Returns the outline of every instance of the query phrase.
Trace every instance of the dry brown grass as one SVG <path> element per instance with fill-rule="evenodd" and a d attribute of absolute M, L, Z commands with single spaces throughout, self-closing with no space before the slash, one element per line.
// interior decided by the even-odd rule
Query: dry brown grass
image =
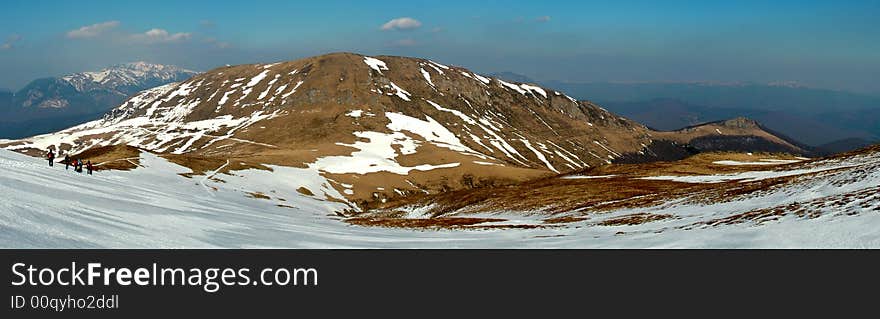
<path fill-rule="evenodd" d="M 555 217 L 546 219 L 542 222 L 549 224 L 561 224 L 578 222 L 583 221 L 589 219 L 585 217 L 564 216 L 560 216 L 562 217 Z"/>
<path fill-rule="evenodd" d="M 204 157 L 189 155 L 163 154 L 162 157 L 173 163 L 189 168 L 193 172 L 180 174 L 183 176 L 188 177 L 201 175 L 205 175 L 211 172 L 222 173 L 227 173 L 233 171 L 237 171 L 250 169 L 265 170 L 271 171 L 271 168 L 261 164 L 255 164 L 246 162 L 242 159 L 234 158 L 225 159 L 219 158 Z M 223 183 L 221 179 L 211 179 Z"/>
<path fill-rule="evenodd" d="M 257 199 L 262 199 L 269 200 L 272 198 L 260 192 L 248 192 L 245 194 L 249 197 Z"/>
<path fill-rule="evenodd" d="M 880 185 L 855 192 L 841 194 L 823 197 L 804 202 L 798 202 L 745 212 L 700 223 L 694 226 L 708 225 L 709 226 L 739 224 L 749 222 L 759 224 L 780 219 L 784 216 L 793 215 L 802 218 L 814 219 L 822 216 L 824 207 L 826 212 L 831 211 L 845 211 L 844 207 L 856 201 L 862 201 L 861 208 L 865 209 L 877 205 L 873 210 L 880 210 L 880 201 L 867 201 L 880 192 Z M 856 214 L 852 210 L 848 215 Z"/>
<path fill-rule="evenodd" d="M 566 212 L 579 212 L 580 216 L 571 216 L 547 219 L 546 223 L 562 223 L 578 221 L 586 214 L 623 208 L 635 208 L 658 204 L 676 198 L 684 198 L 699 193 L 701 198 L 708 200 L 727 200 L 733 196 L 770 188 L 794 177 L 771 179 L 747 183 L 731 182 L 693 184 L 659 180 L 644 180 L 637 177 L 664 175 L 688 175 L 721 174 L 755 170 L 755 166 L 732 166 L 712 164 L 720 160 L 755 161 L 762 159 L 792 159 L 791 155 L 773 154 L 706 153 L 676 162 L 664 162 L 641 164 L 612 164 L 580 172 L 579 175 L 616 175 L 611 177 L 592 179 L 565 179 L 555 176 L 536 179 L 512 185 L 458 190 L 424 196 L 402 198 L 388 203 L 383 207 L 366 214 L 370 216 L 394 217 L 397 208 L 412 205 L 421 206 L 434 205 L 428 214 L 434 217 L 456 214 L 504 211 L 543 212 L 550 215 Z M 664 216 L 637 216 L 629 216 L 626 222 L 647 222 Z M 762 166 L 758 169 L 764 170 L 778 168 L 788 164 Z"/>
<path fill-rule="evenodd" d="M 297 190 L 298 193 L 308 196 L 314 196 L 314 193 L 309 190 L 308 188 L 303 187 L 299 187 Z"/>
<path fill-rule="evenodd" d="M 633 225 L 636 225 L 670 218 L 674 217 L 672 215 L 662 214 L 637 213 L 618 217 L 605 220 L 599 223 L 599 225 L 608 226 Z"/>
<path fill-rule="evenodd" d="M 698 175 L 725 174 L 756 170 L 770 170 L 777 169 L 793 164 L 767 165 L 722 165 L 712 163 L 717 161 L 730 160 L 744 162 L 757 162 L 763 159 L 790 160 L 796 159 L 793 155 L 780 153 L 754 153 L 750 155 L 744 153 L 726 152 L 711 152 L 698 154 L 679 161 L 646 163 L 642 164 L 621 164 L 607 165 L 581 172 L 588 175 L 612 175 L 635 176 L 682 175 Z"/>
<path fill-rule="evenodd" d="M 70 156 L 71 160 L 76 159 L 80 159 L 86 161 L 91 161 L 96 171 L 105 170 L 130 170 L 138 167 L 141 150 L 127 145 L 118 145 L 114 146 L 110 146 L 93 148 L 77 154 Z"/>
<path fill-rule="evenodd" d="M 681 143 L 687 143 L 696 138 L 704 136 L 713 135 L 738 136 L 758 136 L 778 144 L 784 145 L 799 151 L 800 148 L 758 127 L 734 127 L 725 125 L 722 123 L 711 123 L 683 129 L 675 131 L 661 132 L 652 132 L 652 135 L 659 139 L 663 139 L 675 141 Z M 719 130 L 723 134 L 718 134 Z"/>
<path fill-rule="evenodd" d="M 182 176 L 191 177 L 197 175 L 203 175 L 220 167 L 227 162 L 226 160 L 215 158 L 210 158 L 181 155 L 163 155 L 162 157 L 173 163 L 189 168 L 193 172 L 181 174 Z"/>

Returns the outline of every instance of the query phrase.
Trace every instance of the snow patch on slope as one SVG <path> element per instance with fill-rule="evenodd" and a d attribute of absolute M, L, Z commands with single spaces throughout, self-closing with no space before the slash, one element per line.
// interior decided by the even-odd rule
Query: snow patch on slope
<path fill-rule="evenodd" d="M 383 69 L 384 70 L 389 70 L 385 62 L 375 58 L 369 57 L 364 57 L 364 62 L 373 69 L 377 71 L 381 74 Z"/>
<path fill-rule="evenodd" d="M 400 98 L 406 101 L 411 101 L 410 97 L 410 93 L 396 85 L 394 82 L 389 82 L 390 87 L 394 89 L 395 91 L 394 95 L 396 95 Z"/>
<path fill-rule="evenodd" d="M 186 122 L 186 118 L 201 101 L 197 99 L 172 104 L 170 99 L 180 96 L 188 96 L 191 92 L 192 86 L 187 83 L 181 84 L 174 83 L 142 92 L 111 112 L 103 119 L 82 124 L 59 132 L 41 135 L 21 140 L 22 143 L 5 147 L 10 150 L 16 150 L 32 148 L 44 150 L 50 148 L 60 149 L 64 144 L 72 146 L 70 152 L 75 153 L 95 147 L 123 144 L 153 151 L 163 152 L 171 149 L 172 153 L 181 154 L 208 146 L 218 141 L 232 138 L 236 132 L 260 121 L 282 116 L 287 113 L 278 109 L 270 113 L 260 110 L 238 118 L 227 115 L 205 120 Z M 213 133 L 222 130 L 227 130 L 224 135 L 216 137 Z M 199 147 L 196 143 L 203 140 L 204 146 Z"/>
<path fill-rule="evenodd" d="M 416 141 L 400 132 L 389 133 L 373 132 L 355 132 L 354 135 L 367 141 L 357 141 L 352 144 L 337 143 L 337 145 L 352 147 L 358 150 L 347 156 L 328 156 L 319 158 L 313 163 L 309 164 L 309 167 L 325 172 L 336 174 L 364 174 L 380 172 L 388 172 L 401 175 L 406 175 L 413 170 L 425 171 L 442 168 L 458 167 L 460 163 L 451 163 L 436 165 L 425 164 L 409 167 L 400 165 L 395 159 L 399 155 L 413 154 L 417 146 Z M 394 149 L 395 144 L 400 147 L 400 154 Z"/>
<path fill-rule="evenodd" d="M 841 171 L 827 170 L 816 176 L 801 178 L 785 187 L 723 203 L 691 204 L 676 201 L 645 208 L 622 209 L 596 215 L 585 221 L 559 227 L 495 230 L 439 230 L 427 231 L 353 226 L 327 216 L 330 211 L 347 208 L 346 204 L 320 199 L 337 196 L 326 179 L 306 169 L 272 167 L 274 172 L 252 170 L 215 175 L 227 183 L 208 181 L 207 188 L 179 175 L 191 171 L 151 154 L 142 154 L 139 162 L 145 166 L 128 172 L 103 171 L 91 176 L 64 171 L 63 167 L 47 168 L 44 160 L 0 150 L 0 199 L 0 248 L 262 248 L 277 247 L 304 248 L 451 248 L 815 248 L 880 248 L 880 197 L 875 190 L 880 183 L 880 156 L 875 154 L 850 161 L 825 161 L 814 166 L 845 166 Z M 807 218 L 790 215 L 762 222 L 693 226 L 703 222 L 769 207 L 817 201 L 818 216 Z M 636 225 L 600 226 L 599 221 L 630 215 L 636 213 L 671 214 L 676 217 Z M 508 218 L 514 223 L 541 224 L 546 216 L 498 213 L 485 217 Z M 299 185 L 310 189 L 317 197 L 302 196 L 290 189 Z M 248 198 L 243 191 L 259 191 L 270 196 L 269 200 Z M 425 207 L 409 207 L 411 218 L 424 217 Z M 839 196 L 854 193 L 862 194 L 857 198 L 842 200 Z"/>
<path fill-rule="evenodd" d="M 368 141 L 357 141 L 353 144 L 337 143 L 337 145 L 352 147 L 358 150 L 347 156 L 325 156 L 318 159 L 309 166 L 328 173 L 341 174 L 347 173 L 362 174 L 381 172 L 389 172 L 401 175 L 405 175 L 414 170 L 424 171 L 442 168 L 458 167 L 461 163 L 427 164 L 412 166 L 403 166 L 394 159 L 401 155 L 408 155 L 415 154 L 421 143 L 427 142 L 439 147 L 446 148 L 467 155 L 485 158 L 485 156 L 465 146 L 452 132 L 429 116 L 422 120 L 399 113 L 386 112 L 385 116 L 391 121 L 386 125 L 393 133 L 373 132 L 355 132 L 354 136 Z M 414 139 L 403 132 L 408 132 L 419 136 L 421 140 Z M 399 152 L 394 147 L 399 146 Z"/>
<path fill-rule="evenodd" d="M 500 79 L 495 79 L 502 85 L 519 93 L 523 95 L 526 95 L 527 91 L 526 91 L 522 88 L 514 84 L 510 83 L 507 82 Z"/>

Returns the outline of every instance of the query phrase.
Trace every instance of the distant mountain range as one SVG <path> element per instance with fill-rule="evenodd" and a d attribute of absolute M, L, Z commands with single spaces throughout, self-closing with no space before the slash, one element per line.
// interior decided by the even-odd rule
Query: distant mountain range
<path fill-rule="evenodd" d="M 880 139 L 880 97 L 841 91 L 811 88 L 786 82 L 765 84 L 751 83 L 575 83 L 556 81 L 535 81 L 525 76 L 510 72 L 495 73 L 499 78 L 512 79 L 527 83 L 537 83 L 564 91 L 581 100 L 590 100 L 606 107 L 610 110 L 659 130 L 672 130 L 687 126 L 742 116 L 757 120 L 768 128 L 815 147 L 831 150 L 847 150 L 870 144 Z"/>
<path fill-rule="evenodd" d="M 499 72 L 497 73 L 490 73 L 489 76 L 505 80 L 506 81 L 525 83 L 538 83 L 530 78 L 524 75 L 519 74 L 512 72 Z"/>
<path fill-rule="evenodd" d="M 65 76 L 38 79 L 31 82 L 19 91 L 0 90 L 0 138 L 16 138 L 54 131 L 97 118 L 110 109 L 117 106 L 134 93 L 165 84 L 187 79 L 199 73 L 174 66 L 154 64 L 143 62 L 116 65 L 96 72 L 85 72 L 70 74 Z"/>
<path fill-rule="evenodd" d="M 830 147 L 830 149 L 838 149 L 833 145 L 840 141 L 846 141 L 846 144 L 858 147 L 869 145 L 880 132 L 872 131 L 870 125 L 871 121 L 876 122 L 880 115 L 870 115 L 872 112 L 863 112 L 866 117 L 853 117 L 860 111 L 841 111 L 834 113 L 824 113 L 812 114 L 801 112 L 793 112 L 762 110 L 743 108 L 717 108 L 692 104 L 677 99 L 659 98 L 640 102 L 603 102 L 606 107 L 627 117 L 659 130 L 672 130 L 691 125 L 742 116 L 754 119 L 771 129 L 814 147 Z M 874 112 L 880 111 L 879 107 Z"/>

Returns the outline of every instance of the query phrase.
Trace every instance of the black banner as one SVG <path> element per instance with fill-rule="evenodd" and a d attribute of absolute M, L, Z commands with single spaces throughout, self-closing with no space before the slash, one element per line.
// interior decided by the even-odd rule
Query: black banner
<path fill-rule="evenodd" d="M 72 316 L 101 317 L 198 315 L 202 317 L 280 313 L 294 314 L 317 313 L 329 318 L 345 314 L 439 314 L 460 315 L 477 310 L 499 313 L 558 314 L 562 311 L 578 311 L 583 314 L 608 313 L 631 314 L 635 312 L 714 307 L 725 312 L 744 312 L 756 305 L 780 305 L 791 300 L 807 307 L 838 301 L 854 306 L 872 304 L 880 279 L 877 268 L 880 255 L 873 251 L 680 251 L 490 250 L 0 250 L 3 265 L 4 318 Z M 191 282 L 169 282 L 170 278 L 185 278 Z M 160 276 L 166 268 L 164 286 Z M 89 274 L 96 274 L 89 286 Z"/>

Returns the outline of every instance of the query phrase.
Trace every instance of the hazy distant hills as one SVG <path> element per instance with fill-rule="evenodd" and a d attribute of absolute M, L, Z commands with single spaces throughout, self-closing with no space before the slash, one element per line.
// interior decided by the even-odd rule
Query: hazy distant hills
<path fill-rule="evenodd" d="M 535 81 L 525 76 L 510 72 L 499 72 L 496 76 L 531 83 L 538 83 L 567 92 L 575 98 L 589 100 L 605 106 L 612 111 L 659 130 L 672 130 L 687 126 L 742 116 L 754 119 L 768 128 L 815 147 L 837 151 L 848 150 L 876 142 L 880 137 L 880 97 L 847 92 L 812 88 L 784 83 L 763 84 L 753 83 L 573 83 L 557 81 Z"/>
<path fill-rule="evenodd" d="M 5 108 L 9 107 L 13 96 L 13 92 L 11 90 L 0 88 L 0 110 L 4 110 Z"/>
<path fill-rule="evenodd" d="M 817 146 L 845 139 L 860 139 L 865 141 L 866 146 L 870 140 L 874 140 L 877 133 L 870 130 L 871 121 L 877 122 L 876 115 L 862 117 L 852 116 L 860 111 L 841 111 L 834 114 L 821 113 L 812 115 L 808 113 L 749 109 L 750 108 L 718 108 L 692 104 L 676 99 L 667 98 L 635 102 L 602 102 L 606 107 L 627 117 L 659 130 L 672 130 L 687 126 L 730 118 L 738 116 L 745 116 L 756 120 L 768 127 L 809 145 Z"/>
<path fill-rule="evenodd" d="M 643 101 L 658 98 L 675 98 L 694 104 L 720 108 L 739 108 L 778 111 L 787 111 L 811 113 L 822 113 L 830 111 L 853 110 L 880 108 L 880 97 L 859 94 L 847 92 L 787 85 L 748 83 L 573 83 L 549 81 L 545 84 L 571 93 L 574 97 L 589 99 L 596 101 L 619 101 L 624 102 Z"/>
<path fill-rule="evenodd" d="M 511 72 L 500 72 L 496 73 L 490 73 L 489 76 L 501 79 L 508 81 L 524 83 L 537 83 L 536 81 L 524 75 Z"/>

